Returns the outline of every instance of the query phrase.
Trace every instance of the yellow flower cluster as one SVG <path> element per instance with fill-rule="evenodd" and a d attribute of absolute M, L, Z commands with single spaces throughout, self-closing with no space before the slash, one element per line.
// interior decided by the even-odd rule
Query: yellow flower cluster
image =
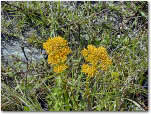
<path fill-rule="evenodd" d="M 87 76 L 94 76 L 94 75 L 97 71 L 98 68 L 101 68 L 101 70 L 107 70 L 108 66 L 112 64 L 112 62 L 108 55 L 106 50 L 105 48 L 101 46 L 97 48 L 96 47 L 92 45 L 88 45 L 87 49 L 83 49 L 81 52 L 84 57 L 84 59 L 85 59 L 87 63 L 88 61 L 90 65 L 86 64 L 83 64 L 82 67 L 82 72 L 86 73 L 87 74 L 89 75 Z"/>
<path fill-rule="evenodd" d="M 68 46 L 67 41 L 62 38 L 63 37 L 57 36 L 59 37 L 49 38 L 44 44 L 43 42 L 43 47 L 46 51 L 48 55 L 48 64 L 50 64 L 54 65 L 54 72 L 59 73 L 60 73 L 66 69 L 67 68 L 69 67 L 65 64 L 66 59 L 67 61 L 67 56 L 70 52 L 71 54 L 71 50 Z"/>
<path fill-rule="evenodd" d="M 91 66 L 87 64 L 83 64 L 82 67 L 82 72 L 83 72 L 87 74 L 89 75 L 87 76 L 93 76 L 96 72 L 97 70 L 95 66 Z"/>
<path fill-rule="evenodd" d="M 54 66 L 54 72 L 59 73 L 63 71 L 67 68 L 68 68 L 68 66 L 64 64 L 62 64 Z"/>

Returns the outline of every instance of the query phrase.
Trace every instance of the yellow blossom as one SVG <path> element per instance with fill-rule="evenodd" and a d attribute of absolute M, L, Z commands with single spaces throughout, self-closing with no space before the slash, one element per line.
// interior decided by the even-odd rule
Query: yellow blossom
<path fill-rule="evenodd" d="M 84 48 L 81 52 L 84 57 L 86 57 L 88 55 L 88 51 Z"/>
<path fill-rule="evenodd" d="M 91 77 L 95 75 L 96 71 L 96 67 L 95 66 L 91 66 L 87 64 L 83 64 L 82 67 L 82 72 L 84 72 L 84 73 L 89 75 L 87 76 L 91 76 Z"/>
<path fill-rule="evenodd" d="M 107 69 L 112 63 L 112 62 L 107 53 L 106 48 L 105 48 L 101 46 L 97 48 L 96 47 L 92 45 L 88 45 L 86 50 L 85 47 L 81 52 L 83 56 L 87 63 L 88 61 L 88 63 L 92 65 L 90 66 L 86 64 L 83 64 L 82 67 L 82 72 L 86 73 L 87 75 L 88 73 L 88 76 L 96 74 L 94 73 L 97 72 L 98 68 L 101 68 L 101 70 L 107 70 Z"/>
<path fill-rule="evenodd" d="M 92 45 L 88 45 L 87 50 L 85 49 L 81 51 L 82 54 L 87 62 L 90 62 L 92 64 L 97 64 L 98 63 L 98 59 L 99 61 L 97 54 L 98 56 L 97 49 L 96 47 Z"/>
<path fill-rule="evenodd" d="M 57 64 L 64 63 L 66 61 L 67 57 L 68 56 L 64 56 L 54 55 L 48 55 L 48 64 Z"/>
<path fill-rule="evenodd" d="M 46 52 L 48 55 L 48 64 L 57 65 L 65 63 L 65 62 L 67 59 L 67 55 L 71 53 L 71 50 L 68 46 L 67 41 L 62 38 L 63 37 L 57 36 L 59 37 L 49 38 L 44 44 L 43 42 L 43 47 L 46 51 Z M 58 67 L 55 66 L 54 68 L 56 72 L 63 71 L 63 69 L 67 68 L 65 67 L 63 68 L 62 66 L 58 66 Z"/>
<path fill-rule="evenodd" d="M 48 54 L 56 54 L 61 53 L 59 52 L 66 54 L 64 55 L 69 55 L 67 54 L 71 53 L 71 51 L 67 44 L 67 41 L 63 39 L 63 38 L 59 36 L 60 37 L 50 38 L 44 43 L 43 42 L 43 47 L 46 51 Z"/>
<path fill-rule="evenodd" d="M 68 66 L 64 64 L 62 64 L 58 65 L 54 66 L 54 67 L 53 71 L 57 73 L 61 73 L 62 72 L 68 68 Z"/>

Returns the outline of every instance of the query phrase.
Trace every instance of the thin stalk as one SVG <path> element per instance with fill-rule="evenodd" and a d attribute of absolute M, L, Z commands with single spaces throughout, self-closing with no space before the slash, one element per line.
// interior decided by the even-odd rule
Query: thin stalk
<path fill-rule="evenodd" d="M 25 57 L 27 62 L 26 61 L 27 65 L 26 63 L 27 66 L 27 72 L 29 72 L 29 68 L 28 67 L 29 67 L 28 62 L 28 56 L 27 58 L 23 45 L 21 48 L 23 53 Z M 28 81 L 27 73 L 26 73 L 25 86 L 25 95 L 27 99 L 27 93 Z"/>
<path fill-rule="evenodd" d="M 88 103 L 88 110 L 91 111 L 92 110 L 91 107 L 91 100 L 90 95 L 89 82 L 89 77 L 87 77 L 86 80 L 86 92 Z"/>
<path fill-rule="evenodd" d="M 26 72 L 26 76 L 25 85 L 25 95 L 27 99 L 27 95 L 28 93 L 27 94 L 28 90 L 28 77 Z M 27 63 L 27 72 L 28 70 L 28 61 Z"/>

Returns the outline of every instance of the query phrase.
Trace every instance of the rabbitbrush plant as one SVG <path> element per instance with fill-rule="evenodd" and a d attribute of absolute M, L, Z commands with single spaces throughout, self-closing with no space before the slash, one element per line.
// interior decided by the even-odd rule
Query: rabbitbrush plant
<path fill-rule="evenodd" d="M 67 74 L 68 73 L 64 72 L 67 68 L 67 66 L 65 63 L 65 62 L 67 59 L 67 55 L 72 52 L 70 48 L 68 47 L 67 43 L 68 42 L 61 37 L 59 35 L 58 37 L 50 38 L 45 42 L 43 43 L 43 47 L 48 55 L 48 63 L 52 65 L 54 67 L 53 70 L 55 74 L 56 72 L 56 88 L 55 88 L 51 91 L 55 93 L 50 93 L 53 94 L 53 98 L 55 99 L 55 103 L 50 104 L 53 105 L 54 105 L 54 109 L 51 109 L 55 111 L 60 111 L 64 110 L 69 111 L 71 107 L 71 106 L 68 99 L 70 99 L 69 96 L 69 94 L 67 86 L 68 80 Z M 88 49 L 83 49 L 81 52 L 85 59 L 88 64 L 84 64 L 83 63 L 81 72 L 85 72 L 84 73 L 89 76 L 86 79 L 85 92 L 84 96 L 88 99 L 88 110 L 92 110 L 90 95 L 89 82 L 91 77 L 95 76 L 98 71 L 99 73 L 99 69 L 105 71 L 106 71 L 108 67 L 112 64 L 111 60 L 109 57 L 105 48 L 101 46 L 97 48 L 93 45 L 88 45 Z M 67 99 L 66 97 L 65 95 L 67 95 Z M 66 98 L 63 98 L 64 97 Z"/>

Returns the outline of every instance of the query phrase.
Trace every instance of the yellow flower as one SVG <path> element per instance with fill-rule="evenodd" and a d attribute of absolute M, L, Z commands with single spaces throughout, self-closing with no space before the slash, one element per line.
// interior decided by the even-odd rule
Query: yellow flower
<path fill-rule="evenodd" d="M 82 50 L 81 52 L 87 62 L 91 62 L 89 63 L 96 65 L 97 64 L 99 59 L 98 60 L 98 55 L 97 48 L 96 47 L 92 45 L 88 45 L 87 49 Z"/>
<path fill-rule="evenodd" d="M 68 66 L 64 64 L 62 64 L 58 65 L 54 66 L 54 67 L 53 71 L 57 73 L 61 73 L 62 72 L 68 68 Z"/>
<path fill-rule="evenodd" d="M 57 36 L 59 37 L 49 38 L 44 44 L 43 42 L 43 47 L 46 51 L 48 55 L 48 64 L 57 65 L 54 67 L 54 71 L 59 72 L 57 73 L 61 72 L 61 71 L 66 69 L 66 66 L 62 64 L 64 64 L 67 59 L 67 55 L 71 53 L 72 52 L 70 48 L 68 46 L 67 41 L 62 38 L 63 37 Z M 61 63 L 62 65 L 60 65 Z"/>
<path fill-rule="evenodd" d="M 46 51 L 48 54 L 57 54 L 61 52 L 65 54 L 65 55 L 69 55 L 67 54 L 71 53 L 71 51 L 68 46 L 67 43 L 67 41 L 63 39 L 63 38 L 59 36 L 60 37 L 50 38 L 44 43 L 43 42 L 43 47 Z"/>
<path fill-rule="evenodd" d="M 86 57 L 88 55 L 88 51 L 84 48 L 81 52 L 84 57 Z"/>
<path fill-rule="evenodd" d="M 98 49 L 98 55 L 100 58 L 100 60 L 103 60 L 109 57 L 108 56 L 106 49 L 104 47 L 100 46 Z"/>
<path fill-rule="evenodd" d="M 58 64 L 63 63 L 67 60 L 67 56 L 63 56 L 55 55 L 48 55 L 48 64 Z"/>
<path fill-rule="evenodd" d="M 93 77 L 97 71 L 96 72 L 96 67 L 95 66 L 91 66 L 87 64 L 83 64 L 82 67 L 82 72 L 84 72 L 84 73 L 89 75 L 87 76 L 89 76 Z"/>
<path fill-rule="evenodd" d="M 111 59 L 107 58 L 103 60 L 102 60 L 100 65 L 99 63 L 99 67 L 102 68 L 100 69 L 104 71 L 107 70 L 107 69 L 112 63 Z"/>
<path fill-rule="evenodd" d="M 107 69 L 112 63 L 112 62 L 107 53 L 106 48 L 105 48 L 101 46 L 97 48 L 96 47 L 92 45 L 88 45 L 86 50 L 85 47 L 81 52 L 84 57 L 84 58 L 86 61 L 87 62 L 92 65 L 90 66 L 86 64 L 83 64 L 82 68 L 82 72 L 86 73 L 87 75 L 88 73 L 88 76 L 92 75 L 92 77 L 95 73 L 93 72 L 97 72 L 97 69 L 100 68 L 102 69 L 100 70 L 107 70 Z"/>

